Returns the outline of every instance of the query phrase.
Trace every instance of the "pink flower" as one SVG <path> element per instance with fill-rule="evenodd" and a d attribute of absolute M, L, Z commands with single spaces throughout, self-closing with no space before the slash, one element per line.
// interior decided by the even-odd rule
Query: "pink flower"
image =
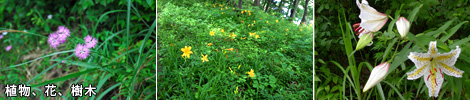
<path fill-rule="evenodd" d="M 4 38 L 3 37 L 3 35 L 0 35 L 0 39 Z"/>
<path fill-rule="evenodd" d="M 90 52 L 89 48 L 87 48 L 82 44 L 77 44 L 76 48 L 75 49 L 75 55 L 81 60 L 86 59 Z"/>
<path fill-rule="evenodd" d="M 60 44 L 59 35 L 56 33 L 51 33 L 49 36 L 48 40 L 47 41 L 51 48 L 52 46 L 54 49 L 58 49 L 57 48 Z"/>
<path fill-rule="evenodd" d="M 60 43 L 64 43 L 68 36 L 70 36 L 70 31 L 67 27 L 63 26 L 59 26 L 57 31 L 54 33 L 58 34 L 58 38 L 60 42 Z"/>
<path fill-rule="evenodd" d="M 8 47 L 7 45 L 6 49 L 5 47 L 6 51 L 10 51 L 12 47 L 10 44 Z"/>
<path fill-rule="evenodd" d="M 98 39 L 91 37 L 93 36 L 88 35 L 84 38 L 85 40 L 85 47 L 88 48 L 92 48 L 93 47 L 94 49 L 98 41 L 96 40 Z"/>

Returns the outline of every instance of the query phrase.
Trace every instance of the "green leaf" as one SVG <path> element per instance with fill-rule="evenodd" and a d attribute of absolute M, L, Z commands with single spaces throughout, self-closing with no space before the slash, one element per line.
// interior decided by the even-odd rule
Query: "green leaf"
<path fill-rule="evenodd" d="M 98 69 L 89 69 L 87 70 L 78 72 L 71 74 L 58 78 L 47 81 L 37 84 L 31 86 L 32 88 L 40 86 L 45 86 L 43 85 L 54 83 L 63 81 L 79 76 L 83 74 L 84 74 L 95 71 L 96 70 Z"/>
<path fill-rule="evenodd" d="M 457 25 L 452 28 L 447 32 L 448 34 L 440 39 L 441 42 L 444 42 L 450 38 L 462 25 L 468 22 L 469 21 L 464 21 L 462 22 L 461 22 Z"/>
<path fill-rule="evenodd" d="M 417 18 L 416 15 L 419 11 L 420 9 L 423 5 L 424 4 L 420 4 L 420 5 L 413 9 L 413 10 L 409 16 L 407 17 L 410 21 L 410 23 L 414 23 L 412 22 Z M 412 26 L 412 24 L 409 25 Z"/>

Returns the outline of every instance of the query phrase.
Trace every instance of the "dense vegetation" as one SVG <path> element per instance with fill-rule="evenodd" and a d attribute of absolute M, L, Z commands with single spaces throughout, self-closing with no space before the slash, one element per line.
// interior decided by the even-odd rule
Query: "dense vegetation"
<path fill-rule="evenodd" d="M 99 99 L 156 99 L 156 66 L 156 42 L 156 22 L 155 18 L 156 2 L 153 0 L 0 0 L 0 35 L 0 85 L 2 92 L 1 99 L 12 99 L 4 94 L 6 85 L 19 84 L 24 84 L 31 86 L 31 90 L 37 96 L 25 97 L 13 97 L 13 99 L 20 99 L 24 100 L 29 99 Z M 71 92 L 71 84 L 83 84 L 84 88 L 90 84 L 96 88 L 94 96 L 72 97 Z M 62 96 L 52 97 L 46 97 L 44 94 L 46 84 L 53 84 L 57 85 L 56 91 L 61 92 Z M 58 44 L 54 44 L 57 37 L 51 34 L 59 34 L 62 32 L 69 34 L 66 39 Z M 92 46 L 87 45 L 92 39 L 96 44 Z M 86 48 L 80 45 L 85 44 Z"/>
<path fill-rule="evenodd" d="M 280 3 L 267 2 L 268 11 L 261 6 L 251 6 L 255 4 L 250 0 L 239 0 L 243 2 L 241 7 L 233 4 L 235 2 L 239 4 L 238 0 L 224 0 L 220 1 L 216 0 L 197 1 L 191 0 L 175 0 L 171 1 L 158 1 L 158 20 L 157 24 L 158 32 L 158 77 L 158 99 L 312 99 L 313 95 L 312 87 L 313 40 L 313 25 L 306 23 L 298 25 L 288 20 L 300 21 L 302 17 L 303 11 L 299 8 L 300 16 L 292 18 L 284 17 L 287 13 L 270 9 L 275 7 Z M 307 17 L 307 21 L 312 18 L 311 13 Z M 306 3 L 299 0 L 299 6 Z M 314 6 L 307 6 L 310 9 Z M 261 5 L 265 3 L 264 0 Z"/>
<path fill-rule="evenodd" d="M 447 53 L 460 47 L 461 51 L 454 66 L 459 69 L 464 71 L 462 77 L 454 77 L 447 74 L 443 74 L 444 80 L 437 98 L 438 99 L 470 99 L 470 92 L 466 91 L 470 85 L 468 80 L 470 69 L 468 66 L 470 63 L 470 41 L 468 24 L 469 6 L 468 0 L 459 0 L 455 1 L 451 0 L 384 0 L 368 0 L 369 5 L 374 8 L 379 12 L 389 15 L 387 23 L 378 32 L 374 32 L 373 44 L 359 50 L 354 50 L 359 41 L 353 26 L 356 23 L 361 23 L 361 19 L 359 18 L 360 10 L 355 0 L 346 2 L 339 0 L 316 0 L 315 3 L 315 69 L 315 98 L 320 100 L 331 99 L 436 99 L 429 96 L 428 88 L 425 83 L 426 79 L 420 78 L 413 80 L 407 80 L 407 73 L 419 68 L 408 57 L 411 52 L 425 53 L 431 45 L 429 45 L 431 41 L 437 41 L 437 48 L 440 53 Z M 363 92 L 363 88 L 368 80 L 370 74 L 373 67 L 387 61 L 391 64 L 384 80 L 368 91 Z M 399 17 L 405 17 L 410 22 L 411 26 L 408 34 L 402 39 L 395 24 Z"/>

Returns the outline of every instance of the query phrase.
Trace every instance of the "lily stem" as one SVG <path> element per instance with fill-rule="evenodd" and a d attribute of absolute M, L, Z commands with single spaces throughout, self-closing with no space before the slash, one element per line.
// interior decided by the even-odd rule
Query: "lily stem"
<path fill-rule="evenodd" d="M 401 38 L 398 42 L 393 55 L 392 54 L 392 58 L 388 61 L 386 62 L 391 62 L 395 56 L 398 48 L 400 44 L 400 43 L 402 40 Z"/>

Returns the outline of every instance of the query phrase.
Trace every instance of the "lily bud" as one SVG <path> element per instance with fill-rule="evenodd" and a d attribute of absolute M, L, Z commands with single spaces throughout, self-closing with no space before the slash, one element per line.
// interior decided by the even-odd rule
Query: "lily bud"
<path fill-rule="evenodd" d="M 410 27 L 410 24 L 406 18 L 402 17 L 400 17 L 396 22 L 396 26 L 398 31 L 402 38 L 404 38 L 409 31 Z"/>
<path fill-rule="evenodd" d="M 372 42 L 373 38 L 373 33 L 368 33 L 361 35 L 361 36 L 359 40 L 357 45 L 356 46 L 356 50 L 359 50 L 365 47 L 366 46 L 370 46 Z"/>
<path fill-rule="evenodd" d="M 378 65 L 373 68 L 373 70 L 372 70 L 368 80 L 363 90 L 363 92 L 367 91 L 368 90 L 372 87 L 374 86 L 385 78 L 385 74 L 386 75 L 389 68 L 389 64 L 390 65 L 388 62 L 384 62 L 384 63 Z"/>

